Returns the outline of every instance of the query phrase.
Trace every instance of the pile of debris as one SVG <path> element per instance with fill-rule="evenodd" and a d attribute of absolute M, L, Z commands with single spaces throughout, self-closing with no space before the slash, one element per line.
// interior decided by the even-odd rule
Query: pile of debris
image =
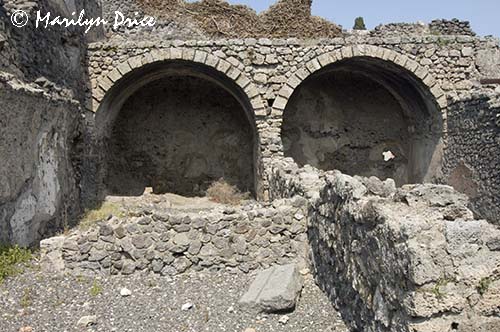
<path fill-rule="evenodd" d="M 258 38 L 262 37 L 275 38 L 293 37 L 298 38 L 328 38 L 340 35 L 342 30 L 339 26 L 324 19 L 311 15 L 311 8 L 312 0 L 280 0 L 263 13 L 258 14 L 252 9 L 243 5 L 232 5 L 222 0 L 204 0 L 192 3 L 188 3 L 183 0 L 138 0 L 147 14 L 163 19 L 167 19 L 177 22 L 192 22 L 199 26 L 206 34 L 212 37 L 227 38 Z"/>

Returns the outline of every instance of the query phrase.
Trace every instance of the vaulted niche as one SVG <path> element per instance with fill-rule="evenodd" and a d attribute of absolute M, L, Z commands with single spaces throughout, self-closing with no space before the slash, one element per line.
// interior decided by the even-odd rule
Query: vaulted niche
<path fill-rule="evenodd" d="M 223 178 L 243 191 L 255 194 L 256 132 L 250 104 L 239 88 L 229 79 L 210 68 L 192 63 L 178 61 L 150 65 L 135 72 L 114 87 L 114 97 L 106 101 L 96 120 L 100 127 L 106 168 L 103 180 L 107 193 L 115 195 L 140 195 L 146 187 L 152 187 L 155 193 L 174 193 L 187 196 L 202 196 L 210 184 L 218 179 Z"/>
<path fill-rule="evenodd" d="M 442 150 L 441 138 L 442 132 L 442 118 L 434 98 L 426 86 L 409 71 L 391 62 L 367 57 L 355 57 L 332 64 L 307 78 L 296 90 L 289 100 L 283 115 L 282 139 L 286 156 L 291 157 L 300 165 L 309 164 L 324 170 L 336 169 L 351 175 L 376 176 L 382 179 L 393 178 L 398 185 L 431 181 L 440 174 Z"/>

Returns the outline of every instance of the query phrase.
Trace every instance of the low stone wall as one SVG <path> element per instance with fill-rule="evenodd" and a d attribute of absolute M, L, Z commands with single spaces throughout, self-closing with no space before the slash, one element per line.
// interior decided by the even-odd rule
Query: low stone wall
<path fill-rule="evenodd" d="M 476 34 L 471 27 L 470 22 L 466 21 L 461 21 L 458 19 L 447 20 L 443 19 L 433 20 L 429 25 L 431 33 L 441 35 L 462 35 L 475 36 Z"/>
<path fill-rule="evenodd" d="M 77 183 L 78 179 L 76 167 L 73 163 L 74 144 L 80 130 L 80 109 L 78 103 L 66 97 L 70 92 L 52 85 L 48 86 L 42 82 L 45 87 L 25 83 L 16 79 L 12 75 L 0 72 L 0 135 L 1 139 L 0 150 L 1 161 L 0 166 L 0 243 L 15 243 L 23 246 L 36 245 L 42 236 L 50 235 L 61 229 L 71 216 L 79 212 L 79 192 Z"/>
<path fill-rule="evenodd" d="M 422 23 L 390 23 L 388 24 L 383 24 L 376 26 L 371 32 L 370 30 L 370 35 L 374 37 L 401 36 L 429 35 L 429 25 Z"/>
<path fill-rule="evenodd" d="M 471 27 L 470 22 L 466 21 L 461 21 L 457 19 L 448 20 L 444 19 L 437 19 L 428 24 L 422 22 L 412 23 L 396 23 L 382 24 L 374 28 L 370 33 L 370 35 L 375 37 L 400 36 L 434 35 L 449 36 L 453 35 L 460 36 L 476 36 L 476 34 Z"/>
<path fill-rule="evenodd" d="M 337 172 L 320 172 L 311 168 L 299 169 L 289 160 L 276 162 L 271 183 L 275 197 L 305 194 L 310 197 L 311 205 L 308 215 L 308 235 L 314 272 L 318 283 L 330 297 L 353 328 L 361 331 L 495 331 L 500 329 L 500 306 L 498 300 L 500 293 L 500 229 L 484 220 L 475 220 L 470 210 L 466 207 L 467 199 L 448 186 L 434 185 L 410 185 L 396 189 L 392 180 L 381 181 L 375 178 L 350 177 Z"/>
<path fill-rule="evenodd" d="M 266 268 L 274 264 L 286 264 L 291 262 L 304 261 L 307 252 L 305 220 L 306 200 L 296 196 L 293 200 L 279 200 L 274 202 L 273 206 L 263 207 L 258 204 L 239 207 L 224 207 L 201 211 L 188 212 L 171 209 L 133 209 L 123 218 L 114 217 L 87 231 L 77 230 L 68 235 L 48 239 L 41 242 L 42 257 L 46 269 L 58 271 L 70 271 L 75 274 L 95 273 L 118 274 L 125 275 L 140 271 L 149 271 L 163 275 L 175 275 L 191 270 L 237 268 L 245 272 L 260 268 Z"/>

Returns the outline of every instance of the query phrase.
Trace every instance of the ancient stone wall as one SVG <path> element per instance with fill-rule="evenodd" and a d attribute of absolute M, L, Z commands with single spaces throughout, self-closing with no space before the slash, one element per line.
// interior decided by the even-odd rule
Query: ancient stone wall
<path fill-rule="evenodd" d="M 36 245 L 41 238 L 60 230 L 80 211 L 77 167 L 74 163 L 74 149 L 80 130 L 80 108 L 77 102 L 66 97 L 63 89 L 55 86 L 52 90 L 32 84 L 28 84 L 16 79 L 11 75 L 2 73 L 0 77 L 0 135 L 1 139 L 0 152 L 2 159 L 0 167 L 0 243 L 16 243 L 23 246 Z"/>
<path fill-rule="evenodd" d="M 330 70 L 318 73 L 299 86 L 291 97 L 283 114 L 283 123 L 281 132 L 285 156 L 290 156 L 300 165 L 308 164 L 324 170 L 336 169 L 351 175 L 373 175 L 382 179 L 393 178 L 398 185 L 432 180 L 433 176 L 431 168 L 433 156 L 439 148 L 439 141 L 443 130 L 441 115 L 432 104 L 428 107 L 412 86 L 404 81 L 405 73 L 397 71 L 390 73 L 388 63 L 360 59 L 359 61 L 346 61 L 333 66 Z M 393 87 L 382 78 L 393 74 L 399 83 L 399 87 Z M 384 65 L 384 73 L 378 72 L 377 65 Z M 401 104 L 403 98 L 408 100 Z M 404 93 L 411 95 L 405 98 Z"/>
<path fill-rule="evenodd" d="M 450 105 L 448 116 L 448 145 L 445 154 L 449 156 L 445 165 L 445 173 L 449 175 L 447 182 L 456 189 L 467 194 L 471 201 L 476 212 L 490 220 L 499 220 L 500 210 L 500 177 L 499 173 L 500 167 L 500 118 L 500 99 L 498 94 L 475 94 L 464 99 L 458 98 Z"/>
<path fill-rule="evenodd" d="M 500 293 L 500 228 L 482 220 L 475 220 L 472 213 L 467 207 L 467 198 L 448 186 L 427 184 L 406 186 L 396 189 L 393 181 L 382 181 L 376 178 L 351 177 L 337 172 L 321 172 L 309 167 L 300 169 L 290 159 L 275 163 L 275 170 L 270 180 L 273 197 L 292 197 L 297 194 L 309 197 L 311 205 L 308 214 L 308 237 L 311 250 L 311 259 L 317 282 L 329 295 L 353 329 L 365 331 L 493 331 L 500 328 L 498 297 Z"/>
<path fill-rule="evenodd" d="M 261 182 L 260 189 L 257 193 L 260 198 L 268 197 L 266 177 L 271 159 L 284 154 L 283 138 L 281 134 L 290 98 L 305 85 L 304 81 L 347 61 L 363 61 L 369 64 L 378 64 L 375 78 L 386 86 L 402 107 L 407 109 L 405 117 L 416 116 L 418 108 L 428 111 L 435 107 L 437 113 L 427 122 L 417 118 L 409 128 L 410 131 L 433 132 L 437 134 L 433 144 L 437 148 L 427 152 L 419 148 L 413 149 L 416 157 L 410 158 L 415 162 L 409 166 L 420 170 L 409 182 L 426 181 L 447 182 L 451 169 L 442 167 L 444 163 L 452 164 L 458 160 L 453 154 L 442 152 L 447 143 L 447 126 L 448 100 L 458 95 L 465 99 L 473 90 L 482 91 L 479 80 L 495 74 L 496 63 L 485 63 L 483 53 L 499 52 L 498 41 L 493 38 L 447 35 L 427 35 L 376 37 L 365 35 L 348 35 L 343 37 L 312 42 L 295 39 L 240 39 L 220 40 L 130 41 L 125 43 L 110 41 L 91 44 L 89 50 L 90 73 L 92 88 L 92 109 L 98 115 L 111 107 L 107 97 L 116 93 L 114 87 L 132 77 L 140 77 L 141 70 L 175 61 L 179 61 L 211 67 L 225 80 L 234 82 L 241 90 L 241 99 L 252 105 L 258 137 L 257 182 Z M 313 122 L 318 120 L 319 114 L 300 106 Z M 374 125 L 398 127 L 396 123 L 384 122 L 382 114 Z M 343 68 L 346 72 L 357 70 L 351 66 Z M 299 105 L 309 105 L 305 98 L 300 100 Z M 494 174 L 491 163 L 484 167 Z M 405 91 L 393 90 L 400 86 L 406 86 Z M 425 160 L 426 166 L 416 165 L 420 160 Z M 320 151 L 318 141 L 310 141 Z M 330 138 L 337 143 L 341 138 Z M 326 150 L 316 152 L 325 154 Z"/>
<path fill-rule="evenodd" d="M 437 35 L 461 35 L 476 36 L 475 32 L 471 28 L 470 22 L 466 21 L 461 21 L 457 19 L 448 20 L 444 19 L 434 20 L 429 24 L 429 28 L 431 33 Z"/>
<path fill-rule="evenodd" d="M 43 267 L 56 272 L 129 274 L 146 270 L 168 276 L 191 270 L 237 268 L 245 272 L 277 263 L 282 264 L 292 261 L 305 262 L 305 248 L 309 248 L 309 257 L 317 282 L 340 310 L 344 319 L 355 330 L 384 332 L 389 331 L 493 331 L 500 328 L 498 296 L 500 292 L 500 229 L 487 221 L 475 219 L 468 207 L 467 197 L 448 186 L 427 184 L 396 187 L 393 180 L 382 181 L 375 177 L 352 177 L 336 171 L 323 172 L 308 166 L 299 168 L 291 158 L 274 160 L 269 181 L 273 205 L 263 206 L 253 203 L 239 207 L 223 207 L 187 212 L 162 207 L 162 203 L 127 210 L 126 215 L 99 222 L 88 230 L 75 230 L 67 235 L 41 241 Z"/>
<path fill-rule="evenodd" d="M 86 46 L 79 31 L 68 29 L 35 30 L 29 26 L 23 29 L 12 29 L 7 15 L 15 8 L 24 8 L 33 13 L 38 7 L 57 11 L 84 8 L 94 15 L 100 12 L 100 6 L 92 2 L 41 2 L 37 3 L 9 1 L 1 6 L 0 63 L 3 69 L 28 81 L 35 80 L 44 87 L 58 86 L 70 88 L 74 92 L 67 97 L 84 101 L 87 112 L 85 126 L 87 130 L 81 139 L 84 149 L 77 154 L 81 166 L 81 193 L 86 206 L 96 203 L 106 190 L 103 167 L 109 162 L 105 141 L 113 132 L 114 123 L 128 98 L 174 63 L 182 63 L 191 69 L 185 76 L 194 74 L 209 79 L 234 97 L 244 109 L 255 132 L 251 141 L 240 142 L 246 152 L 252 146 L 252 163 L 256 197 L 263 200 L 269 199 L 270 189 L 267 181 L 272 159 L 283 156 L 291 145 L 295 145 L 299 155 L 304 153 L 303 142 L 307 141 L 308 151 L 314 150 L 308 158 L 296 158 L 299 163 L 359 172 L 363 174 L 395 178 L 398 183 L 430 181 L 443 183 L 452 181 L 465 153 L 449 145 L 458 142 L 449 132 L 448 126 L 457 127 L 448 117 L 453 114 L 453 100 L 468 100 L 473 98 L 471 91 L 490 94 L 494 89 L 480 86 L 479 80 L 499 74 L 500 50 L 497 39 L 477 37 L 467 32 L 467 23 L 438 21 L 416 33 L 388 33 L 399 28 L 378 29 L 387 33 L 340 35 L 337 26 L 310 16 L 310 0 L 281 1 L 261 15 L 251 14 L 260 22 L 269 23 L 279 19 L 275 34 L 266 30 L 270 25 L 261 25 L 258 36 L 283 36 L 283 39 L 263 38 L 227 39 L 227 31 L 241 31 L 231 25 L 213 26 L 213 19 L 237 9 L 248 14 L 248 9 L 213 1 L 191 4 L 183 3 L 183 10 L 197 9 L 186 22 L 194 29 L 179 30 L 175 18 L 163 15 L 157 27 L 148 32 L 132 29 L 124 34 L 107 31 L 110 38 Z M 370 79 L 386 89 L 378 96 L 392 95 L 393 117 L 379 111 L 373 122 L 374 131 L 366 135 L 358 135 L 368 124 L 356 132 L 332 122 L 329 128 L 315 128 L 329 106 L 312 112 L 309 100 L 319 97 L 302 93 L 310 80 L 339 66 L 344 74 L 338 78 L 346 84 L 346 77 L 377 67 Z M 476 207 L 497 204 L 491 196 L 491 187 L 496 181 L 496 160 L 476 158 L 474 162 L 466 162 L 471 174 L 492 174 L 476 176 L 479 187 L 484 188 L 473 201 Z M 143 14 L 158 8 L 153 4 L 104 1 L 102 11 L 105 16 L 119 10 L 132 17 L 136 8 Z M 292 144 L 283 130 L 294 118 L 287 115 L 293 107 L 309 121 Z M 301 26 L 297 22 L 305 22 L 313 28 L 324 23 L 329 26 L 327 35 L 299 34 Z M 286 10 L 295 3 L 302 19 L 291 24 Z M 363 104 L 343 100 L 341 106 L 358 110 Z M 383 161 L 380 149 L 396 155 L 392 162 Z M 410 119 L 420 110 L 436 112 L 431 116 Z M 321 100 L 332 105 L 335 96 L 325 94 Z M 351 166 L 364 163 L 372 165 L 366 171 Z M 387 126 L 399 132 L 389 135 L 382 129 Z M 381 146 L 379 141 L 394 141 L 394 146 Z M 350 62 L 367 64 L 367 66 L 341 66 Z M 356 142 L 341 146 L 345 136 Z M 284 38 L 289 36 L 327 38 L 323 39 Z M 415 133 L 433 133 L 431 140 Z M 494 214 L 483 214 L 489 209 L 477 208 L 483 215 L 493 218 Z M 238 163 L 246 165 L 251 159 L 239 158 Z M 241 167 L 227 166 L 235 174 Z M 349 130 L 349 134 L 338 134 L 338 129 Z M 364 150 L 361 160 L 354 152 Z M 193 155 L 204 149 L 201 143 Z M 480 131 L 474 131 L 474 138 L 476 142 Z M 242 172 L 247 179 L 249 166 Z M 411 30 L 410 25 L 404 25 L 403 30 Z M 330 151 L 332 146 L 339 146 L 338 150 Z M 478 116 L 469 121 L 482 121 Z M 280 29 L 290 24 L 290 30 Z M 364 139 L 366 146 L 358 146 Z M 205 22 L 204 16 L 213 18 Z"/>
<path fill-rule="evenodd" d="M 428 35 L 443 35 L 466 36 L 476 36 L 476 35 L 471 28 L 469 21 L 461 21 L 457 19 L 448 20 L 444 19 L 440 19 L 438 20 L 434 20 L 428 24 L 422 22 L 412 23 L 396 23 L 382 24 L 374 28 L 375 29 L 369 32 L 371 36 L 383 37 L 392 36 L 403 36 Z"/>
<path fill-rule="evenodd" d="M 391 23 L 389 24 L 383 24 L 376 26 L 373 30 L 369 31 L 370 35 L 375 37 L 380 37 L 397 36 L 399 37 L 404 36 L 425 35 L 429 35 L 429 25 L 422 23 Z"/>
<path fill-rule="evenodd" d="M 151 272 L 163 275 L 175 275 L 191 270 L 235 268 L 245 272 L 278 264 L 286 264 L 290 262 L 304 261 L 307 253 L 305 219 L 306 200 L 296 196 L 293 200 L 276 200 L 272 206 L 262 206 L 258 204 L 251 204 L 240 207 L 219 206 L 210 210 L 194 211 L 182 211 L 162 208 L 160 203 L 151 208 L 133 208 L 127 211 L 126 217 L 115 217 L 97 224 L 89 230 L 75 230 L 67 236 L 51 238 L 41 242 L 42 255 L 45 268 L 58 270 L 58 272 L 69 271 L 76 274 L 95 273 L 106 273 L 127 275 L 136 272 Z"/>

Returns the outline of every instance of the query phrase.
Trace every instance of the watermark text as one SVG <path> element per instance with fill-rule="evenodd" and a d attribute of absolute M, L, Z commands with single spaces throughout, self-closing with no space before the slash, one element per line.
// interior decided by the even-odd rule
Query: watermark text
<path fill-rule="evenodd" d="M 50 12 L 42 13 L 39 9 L 36 13 L 34 24 L 35 28 L 43 28 L 47 29 L 50 26 L 68 27 L 73 26 L 81 27 L 85 28 L 84 32 L 88 33 L 92 28 L 101 26 L 103 27 L 111 25 L 114 31 L 122 27 L 128 28 L 141 27 L 154 27 L 156 20 L 154 17 L 148 16 L 139 17 L 139 15 L 136 11 L 135 17 L 127 17 L 122 13 L 118 11 L 114 11 L 114 20 L 111 21 L 100 17 L 90 18 L 86 16 L 85 10 L 81 10 L 79 13 L 73 12 L 70 17 L 66 17 L 59 15 L 53 16 Z M 23 27 L 28 24 L 30 17 L 24 10 L 16 10 L 11 15 L 11 23 L 16 27 Z"/>

